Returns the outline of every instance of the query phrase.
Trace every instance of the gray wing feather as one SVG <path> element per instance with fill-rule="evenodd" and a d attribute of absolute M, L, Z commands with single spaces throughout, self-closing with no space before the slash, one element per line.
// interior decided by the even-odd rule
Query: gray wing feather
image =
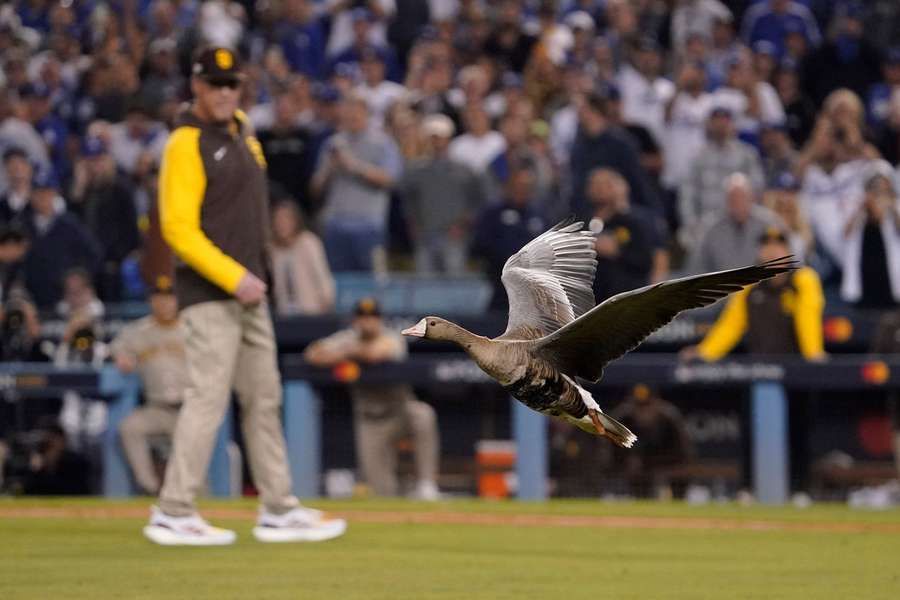
<path fill-rule="evenodd" d="M 604 366 L 638 346 L 647 336 L 669 322 L 681 311 L 707 306 L 747 286 L 796 269 L 797 264 L 791 255 L 757 265 L 667 281 L 614 296 L 579 318 L 540 340 L 534 351 L 564 373 L 596 381 L 602 376 Z"/>
<path fill-rule="evenodd" d="M 596 269 L 596 253 L 594 249 L 594 235 L 589 231 L 582 231 L 583 223 L 569 217 L 530 242 L 508 260 L 504 266 L 501 279 L 509 299 L 510 310 L 507 330 L 500 338 L 514 339 L 527 330 L 538 329 L 541 335 L 546 335 L 586 313 L 595 305 L 592 284 Z"/>

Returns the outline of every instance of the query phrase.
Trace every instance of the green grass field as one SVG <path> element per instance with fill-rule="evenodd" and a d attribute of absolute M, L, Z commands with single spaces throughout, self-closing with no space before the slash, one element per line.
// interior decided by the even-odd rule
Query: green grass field
<path fill-rule="evenodd" d="M 577 599 L 624 598 L 897 599 L 900 595 L 900 511 L 870 513 L 828 505 L 806 509 L 637 503 L 607 503 L 580 501 L 530 504 L 453 501 L 435 505 L 397 501 L 313 502 L 315 506 L 350 516 L 349 534 L 338 540 L 312 545 L 262 545 L 251 537 L 253 503 L 246 501 L 204 503 L 212 522 L 238 530 L 238 544 L 222 548 L 161 548 L 148 543 L 140 534 L 148 501 L 56 500 L 0 500 L 0 599 L 129 599 L 134 598 L 199 599 L 462 599 Z"/>

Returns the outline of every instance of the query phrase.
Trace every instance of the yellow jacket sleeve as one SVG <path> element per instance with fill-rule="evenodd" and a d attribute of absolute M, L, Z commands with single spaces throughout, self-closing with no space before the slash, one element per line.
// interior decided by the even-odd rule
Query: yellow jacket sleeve
<path fill-rule="evenodd" d="M 797 291 L 797 296 L 794 317 L 795 332 L 801 353 L 805 359 L 814 359 L 823 355 L 824 351 L 822 317 L 825 301 L 819 278 L 813 270 L 807 267 L 799 270 L 794 276 L 794 285 Z"/>
<path fill-rule="evenodd" d="M 206 178 L 199 148 L 200 129 L 192 127 L 179 127 L 172 133 L 166 145 L 159 174 L 159 198 L 160 224 L 163 237 L 177 255 L 188 265 L 209 281 L 230 293 L 234 293 L 239 282 L 246 272 L 246 268 L 226 254 L 207 237 L 201 228 L 201 211 L 206 185 Z"/>
<path fill-rule="evenodd" d="M 699 345 L 698 350 L 700 357 L 707 361 L 715 361 L 727 355 L 742 338 L 746 330 L 748 320 L 747 303 L 747 298 L 751 288 L 747 287 L 732 297 L 710 331 Z"/>

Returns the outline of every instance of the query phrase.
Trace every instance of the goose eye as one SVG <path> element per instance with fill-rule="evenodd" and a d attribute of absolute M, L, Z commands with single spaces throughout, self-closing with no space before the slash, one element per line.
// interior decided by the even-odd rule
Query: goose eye
<path fill-rule="evenodd" d="M 430 323 L 429 321 L 429 326 L 435 326 L 436 324 L 436 322 L 435 321 L 431 321 Z"/>

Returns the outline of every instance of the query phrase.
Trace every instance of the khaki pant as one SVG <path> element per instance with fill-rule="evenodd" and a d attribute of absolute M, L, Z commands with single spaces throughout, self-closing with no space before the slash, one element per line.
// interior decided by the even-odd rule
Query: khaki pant
<path fill-rule="evenodd" d="M 190 306 L 181 312 L 187 335 L 185 346 L 188 380 L 184 401 L 175 430 L 172 453 L 167 468 L 158 506 L 166 513 L 177 517 L 195 512 L 194 499 L 204 485 L 217 431 L 228 407 L 232 388 L 237 392 L 241 408 L 241 423 L 251 472 L 264 507 L 275 514 L 283 513 L 300 504 L 291 493 L 291 482 L 280 416 L 282 392 L 272 324 L 267 305 L 244 307 L 235 300 L 205 302 Z"/>
<path fill-rule="evenodd" d="M 404 399 L 395 403 L 391 410 L 376 418 L 366 415 L 361 405 L 364 401 L 355 401 L 354 414 L 357 457 L 365 480 L 378 496 L 398 496 L 397 457 L 396 442 L 404 436 L 411 436 L 413 440 L 416 475 L 419 481 L 436 482 L 439 456 L 439 439 L 435 411 L 429 404 L 413 399 Z"/>
<path fill-rule="evenodd" d="M 169 406 L 154 404 L 150 404 L 138 408 L 124 419 L 120 425 L 119 432 L 123 448 L 137 484 L 146 493 L 155 494 L 159 492 L 160 482 L 153 464 L 150 447 L 150 441 L 152 437 L 164 435 L 170 437 L 175 429 L 179 407 L 174 405 Z"/>

